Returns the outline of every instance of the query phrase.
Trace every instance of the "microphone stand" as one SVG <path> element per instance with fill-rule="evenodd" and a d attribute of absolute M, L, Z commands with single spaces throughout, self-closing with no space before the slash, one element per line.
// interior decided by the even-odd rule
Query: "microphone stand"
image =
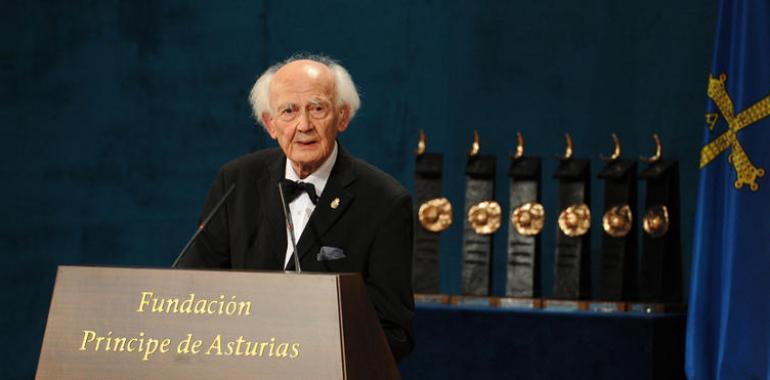
<path fill-rule="evenodd" d="M 284 194 L 281 182 L 279 180 L 278 184 L 279 192 L 281 199 L 282 207 L 286 222 L 287 228 L 288 229 L 293 250 L 293 255 L 295 266 L 295 273 L 302 273 L 301 269 L 297 251 L 297 247 L 296 242 L 294 231 L 294 226 L 288 206 L 285 200 Z"/>
<path fill-rule="evenodd" d="M 194 234 L 181 251 L 172 265 L 172 268 L 176 268 L 180 261 L 187 253 L 192 244 L 197 238 L 204 229 L 209 222 L 216 214 L 227 199 L 234 190 L 236 186 L 233 182 L 227 191 L 213 209 L 201 223 Z"/>

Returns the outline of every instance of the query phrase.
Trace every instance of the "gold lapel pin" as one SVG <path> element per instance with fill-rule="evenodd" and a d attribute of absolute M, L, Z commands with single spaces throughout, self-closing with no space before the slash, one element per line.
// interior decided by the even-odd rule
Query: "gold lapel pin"
<path fill-rule="evenodd" d="M 336 209 L 339 207 L 340 203 L 340 199 L 338 197 L 336 198 L 335 198 L 331 201 L 330 206 L 332 209 Z"/>

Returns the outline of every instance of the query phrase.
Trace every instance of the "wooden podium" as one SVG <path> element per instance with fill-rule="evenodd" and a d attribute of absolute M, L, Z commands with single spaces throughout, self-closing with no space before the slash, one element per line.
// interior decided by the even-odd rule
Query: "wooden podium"
<path fill-rule="evenodd" d="M 143 269 L 61 266 L 58 271 L 37 371 L 36 379 L 75 379 L 98 378 L 123 379 L 229 379 L 237 378 L 296 379 L 391 379 L 400 377 L 395 363 L 359 274 L 307 274 L 166 269 Z"/>

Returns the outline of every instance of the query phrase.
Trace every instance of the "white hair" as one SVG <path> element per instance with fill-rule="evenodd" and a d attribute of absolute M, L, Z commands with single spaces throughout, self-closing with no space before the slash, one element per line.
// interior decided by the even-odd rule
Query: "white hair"
<path fill-rule="evenodd" d="M 299 60 L 309 60 L 326 65 L 333 73 L 335 82 L 336 96 L 336 106 L 347 106 L 349 110 L 349 121 L 353 118 L 360 106 L 360 98 L 354 82 L 346 69 L 334 60 L 328 57 L 320 55 L 295 55 L 282 62 L 276 64 L 268 68 L 257 80 L 253 86 L 249 96 L 249 100 L 252 107 L 253 114 L 258 123 L 264 126 L 261 115 L 265 113 L 272 115 L 273 110 L 270 103 L 270 97 L 269 90 L 272 79 L 277 71 L 287 64 Z"/>

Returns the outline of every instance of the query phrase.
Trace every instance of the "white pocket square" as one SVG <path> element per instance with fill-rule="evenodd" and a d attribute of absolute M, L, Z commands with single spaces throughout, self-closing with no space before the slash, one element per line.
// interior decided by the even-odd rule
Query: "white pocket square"
<path fill-rule="evenodd" d="M 326 261 L 337 260 L 347 258 L 342 249 L 334 247 L 325 246 L 320 249 L 317 255 L 317 261 Z"/>

